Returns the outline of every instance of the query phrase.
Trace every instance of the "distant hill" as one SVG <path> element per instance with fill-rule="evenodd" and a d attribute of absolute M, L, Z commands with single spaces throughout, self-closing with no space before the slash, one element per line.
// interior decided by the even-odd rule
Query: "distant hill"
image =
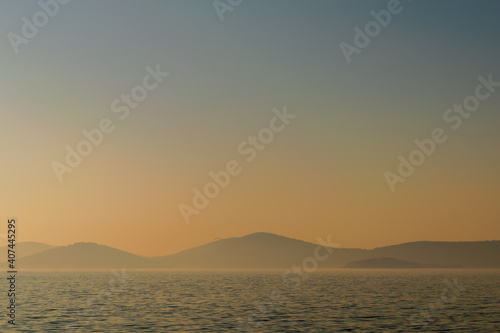
<path fill-rule="evenodd" d="M 382 258 L 375 258 L 352 262 L 344 266 L 346 268 L 356 268 L 377 269 L 403 268 L 431 268 L 425 265 L 413 262 L 405 261 L 393 258 L 384 257 Z"/>
<path fill-rule="evenodd" d="M 269 233 L 257 233 L 245 236 L 223 239 L 167 256 L 150 258 L 137 255 L 109 247 L 92 243 L 79 243 L 67 246 L 53 248 L 27 256 L 18 262 L 19 268 L 58 269 L 103 269 L 122 268 L 139 269 L 154 268 L 177 269 L 287 269 L 295 265 L 301 265 L 305 258 L 313 257 L 318 245 Z M 487 241 L 483 242 L 416 242 L 378 248 L 371 250 L 339 248 L 329 248 L 332 252 L 327 259 L 319 263 L 319 268 L 334 268 L 353 267 L 394 268 L 405 268 L 420 264 L 425 267 L 500 268 L 500 241 Z M 323 248 L 321 255 L 327 253 Z"/>
<path fill-rule="evenodd" d="M 148 268 L 152 267 L 152 259 L 143 257 L 113 248 L 93 243 L 77 243 L 72 245 L 53 248 L 24 258 L 17 263 L 20 268 L 44 269 L 101 269 L 124 268 Z"/>
<path fill-rule="evenodd" d="M 455 242 L 442 242 L 421 241 L 372 249 L 371 253 L 375 257 L 393 257 L 402 260 L 427 263 L 439 266 L 454 267 L 481 268 L 500 268 L 500 241 Z"/>
<path fill-rule="evenodd" d="M 47 244 L 36 242 L 20 242 L 15 245 L 14 249 L 16 253 L 16 258 L 20 258 L 28 256 L 42 252 L 50 249 L 54 247 Z M 8 247 L 7 245 L 0 247 L 0 252 L 3 257 L 3 254 L 7 255 L 7 251 Z"/>
<path fill-rule="evenodd" d="M 282 268 L 289 267 L 294 264 L 301 263 L 307 256 L 312 256 L 317 245 L 315 244 L 285 237 L 269 233 L 256 233 L 237 238 L 230 238 L 217 241 L 208 244 L 156 259 L 160 266 L 171 268 L 216 268 L 220 269 L 229 268 L 242 268 L 246 269 L 269 268 Z"/>

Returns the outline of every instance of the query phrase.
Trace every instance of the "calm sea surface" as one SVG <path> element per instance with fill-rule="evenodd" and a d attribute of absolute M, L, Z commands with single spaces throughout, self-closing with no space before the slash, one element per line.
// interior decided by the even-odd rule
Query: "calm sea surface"
<path fill-rule="evenodd" d="M 5 291 L 0 299 L 3 311 L 0 331 L 37 332 L 420 332 L 500 332 L 500 270 L 473 271 L 469 270 L 392 270 L 380 271 L 326 270 L 308 273 L 290 274 L 283 279 L 283 271 L 244 272 L 240 271 L 113 271 L 91 272 L 51 272 L 28 271 L 18 273 L 17 284 L 18 291 L 16 325 L 7 325 L 7 282 L 3 283 Z"/>

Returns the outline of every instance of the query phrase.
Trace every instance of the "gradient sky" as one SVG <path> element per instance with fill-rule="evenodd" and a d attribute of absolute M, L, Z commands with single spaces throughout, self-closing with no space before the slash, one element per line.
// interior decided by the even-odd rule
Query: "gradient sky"
<path fill-rule="evenodd" d="M 1 1 L 0 6 L 0 150 L 3 156 L 0 177 L 0 218 L 18 218 L 18 241 L 38 241 L 60 246 L 81 241 L 97 242 L 142 255 L 165 255 L 222 238 L 263 231 L 314 242 L 317 236 L 331 235 L 333 241 L 345 247 L 369 248 L 417 240 L 500 240 L 499 112 L 500 89 L 454 132 L 442 121 L 443 112 L 475 91 L 478 76 L 491 74 L 500 82 L 500 4 L 496 1 L 401 1 L 403 9 L 348 65 L 338 45 L 343 41 L 353 44 L 355 26 L 363 27 L 372 18 L 369 11 L 387 8 L 387 1 L 347 1 L 245 0 L 221 21 L 210 1 L 181 0 L 175 1 L 75 0 L 65 5 L 16 55 L 6 35 L 10 32 L 20 34 L 23 16 L 30 18 L 41 9 L 36 1 Z M 396 172 L 399 155 L 407 156 L 415 147 L 413 140 L 427 138 L 435 127 L 445 127 L 450 138 L 393 194 L 383 176 L 386 171 Z M 200 188 L 210 180 L 208 172 L 221 170 L 232 158 L 240 162 L 243 171 L 187 226 L 178 209 L 180 203 L 191 204 L 194 186 Z M 53 161 L 64 162 L 66 145 L 74 146 L 83 139 L 82 130 L 95 128 L 102 118 L 111 118 L 117 128 L 61 183 L 51 167 Z M 111 102 L 142 82 L 147 66 L 157 66 L 171 74 L 124 122 L 110 110 Z M 298 117 L 249 164 L 237 151 L 238 144 L 266 126 L 273 115 L 271 109 L 285 107 Z"/>

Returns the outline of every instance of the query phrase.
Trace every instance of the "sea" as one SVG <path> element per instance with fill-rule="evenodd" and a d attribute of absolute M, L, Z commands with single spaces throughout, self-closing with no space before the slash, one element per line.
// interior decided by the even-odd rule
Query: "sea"
<path fill-rule="evenodd" d="M 387 270 L 332 270 L 298 271 L 290 270 L 244 271 L 239 270 L 209 271 L 185 270 L 142 271 L 121 269 L 105 271 L 19 271 L 16 277 L 15 321 L 9 323 L 10 301 L 7 296 L 8 280 L 0 301 L 4 312 L 0 325 L 0 332 L 257 332 L 500 332 L 500 270 L 435 270 L 431 269 Z"/>

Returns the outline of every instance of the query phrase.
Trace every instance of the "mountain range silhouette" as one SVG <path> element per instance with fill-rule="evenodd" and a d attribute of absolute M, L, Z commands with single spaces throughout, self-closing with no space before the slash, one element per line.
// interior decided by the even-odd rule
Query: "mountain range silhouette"
<path fill-rule="evenodd" d="M 66 246 L 54 247 L 46 244 L 33 242 L 18 243 L 16 248 L 19 253 L 16 266 L 20 269 L 114 269 L 118 268 L 139 269 L 274 269 L 289 268 L 293 265 L 301 265 L 304 259 L 314 256 L 315 250 L 320 245 L 269 233 L 255 233 L 246 236 L 223 239 L 173 254 L 159 257 L 144 257 L 103 245 L 92 243 L 78 243 Z M 376 248 L 370 250 L 350 248 L 330 248 L 332 252 L 327 259 L 319 263 L 319 268 L 500 268 L 500 241 L 451 242 L 420 241 Z"/>

